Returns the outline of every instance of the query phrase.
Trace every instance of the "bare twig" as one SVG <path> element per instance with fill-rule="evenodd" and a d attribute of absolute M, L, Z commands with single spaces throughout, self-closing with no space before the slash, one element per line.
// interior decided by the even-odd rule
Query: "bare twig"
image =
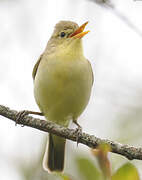
<path fill-rule="evenodd" d="M 28 116 L 28 115 L 21 119 L 19 119 L 19 124 L 21 124 L 25 126 L 27 126 L 43 131 L 52 133 L 65 138 L 73 141 L 78 141 L 78 142 L 83 144 L 86 145 L 91 148 L 95 148 L 99 145 L 104 143 L 109 145 L 113 153 L 116 153 L 124 156 L 130 160 L 137 159 L 142 160 L 142 148 L 138 148 L 126 145 L 123 145 L 119 143 L 105 139 L 101 139 L 94 136 L 95 135 L 90 135 L 85 133 L 81 133 L 78 140 L 77 140 L 78 134 L 75 130 L 63 127 L 60 126 L 56 124 L 46 120 L 42 120 L 37 118 L 33 118 L 32 116 Z M 0 105 L 0 115 L 5 117 L 16 122 L 18 112 L 14 110 L 11 110 L 7 107 Z"/>
<path fill-rule="evenodd" d="M 104 8 L 109 10 L 121 20 L 129 27 L 135 32 L 142 37 L 142 31 L 130 21 L 128 17 L 115 7 L 113 3 L 109 0 L 89 0 Z"/>

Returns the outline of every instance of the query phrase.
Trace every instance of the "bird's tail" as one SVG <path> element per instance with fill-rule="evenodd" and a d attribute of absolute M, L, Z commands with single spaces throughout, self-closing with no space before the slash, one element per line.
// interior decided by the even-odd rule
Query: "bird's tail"
<path fill-rule="evenodd" d="M 62 138 L 52 134 L 49 134 L 49 143 L 48 141 L 44 157 L 43 164 L 44 169 L 50 171 L 48 172 L 56 171 L 54 172 L 59 172 L 63 171 L 64 165 L 64 161 L 65 147 L 66 139 Z"/>

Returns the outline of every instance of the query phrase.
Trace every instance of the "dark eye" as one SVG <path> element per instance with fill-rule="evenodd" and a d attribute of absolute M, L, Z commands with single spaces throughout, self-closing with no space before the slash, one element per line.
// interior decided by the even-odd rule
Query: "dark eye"
<path fill-rule="evenodd" d="M 65 35 L 65 32 L 61 32 L 60 37 L 65 37 L 66 33 Z"/>

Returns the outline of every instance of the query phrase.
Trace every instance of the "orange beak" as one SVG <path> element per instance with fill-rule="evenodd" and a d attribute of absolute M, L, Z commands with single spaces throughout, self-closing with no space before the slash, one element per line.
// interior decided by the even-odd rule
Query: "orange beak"
<path fill-rule="evenodd" d="M 69 36 L 69 37 L 73 37 L 78 38 L 80 39 L 84 36 L 89 32 L 91 31 L 87 31 L 83 32 L 83 31 L 88 23 L 88 21 L 86 22 L 77 29 L 74 33 Z"/>

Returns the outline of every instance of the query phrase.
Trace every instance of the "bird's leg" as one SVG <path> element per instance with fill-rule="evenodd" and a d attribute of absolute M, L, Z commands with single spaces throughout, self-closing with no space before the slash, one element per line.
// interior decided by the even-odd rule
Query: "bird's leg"
<path fill-rule="evenodd" d="M 79 139 L 80 137 L 82 132 L 82 128 L 79 124 L 76 119 L 73 119 L 73 123 L 77 125 L 76 131 L 77 135 L 76 142 L 77 140 L 77 147 L 79 143 Z"/>
<path fill-rule="evenodd" d="M 26 116 L 30 114 L 43 116 L 43 113 L 41 112 L 37 112 L 26 110 L 25 110 L 18 112 L 16 115 L 16 120 L 15 125 L 17 125 L 20 121 L 22 119 Z M 22 124 L 22 126 L 23 126 L 23 125 Z"/>

